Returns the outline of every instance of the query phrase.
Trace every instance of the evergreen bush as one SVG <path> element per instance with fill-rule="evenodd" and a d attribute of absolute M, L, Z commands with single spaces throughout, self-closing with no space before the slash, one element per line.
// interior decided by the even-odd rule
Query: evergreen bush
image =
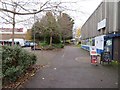
<path fill-rule="evenodd" d="M 36 60 L 37 59 L 35 55 L 30 53 L 31 52 L 28 52 L 20 47 L 16 46 L 12 47 L 8 46 L 3 46 L 2 51 L 2 79 L 3 85 L 6 83 L 8 83 L 16 81 L 19 76 L 20 76 L 25 73 L 25 72 L 31 65 L 35 64 Z"/>

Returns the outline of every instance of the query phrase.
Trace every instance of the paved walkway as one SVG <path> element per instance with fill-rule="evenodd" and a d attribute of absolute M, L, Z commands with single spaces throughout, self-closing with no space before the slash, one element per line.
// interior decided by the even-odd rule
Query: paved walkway
<path fill-rule="evenodd" d="M 61 50 L 47 51 L 35 51 L 36 56 L 37 54 L 38 59 L 37 64 L 42 64 L 47 66 L 38 72 L 37 73 L 35 76 L 23 85 L 23 88 L 117 88 L 118 86 L 118 77 L 117 68 L 114 67 L 109 65 L 101 66 L 103 65 L 95 66 L 90 64 L 90 57 L 88 52 L 77 47 L 73 46 L 66 46 L 65 48 Z"/>

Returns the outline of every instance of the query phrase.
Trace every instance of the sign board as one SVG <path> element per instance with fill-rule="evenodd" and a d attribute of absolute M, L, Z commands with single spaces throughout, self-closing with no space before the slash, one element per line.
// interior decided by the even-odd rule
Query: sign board
<path fill-rule="evenodd" d="M 105 35 L 103 35 L 95 37 L 95 45 L 97 49 L 104 50 L 104 42 L 105 40 L 104 39 Z"/>
<path fill-rule="evenodd" d="M 97 55 L 97 50 L 95 46 L 90 46 L 90 55 Z"/>
<path fill-rule="evenodd" d="M 13 30 L 13 28 L 0 28 L 0 32 L 12 32 Z M 23 32 L 23 28 L 16 28 L 15 27 L 14 32 Z"/>
<path fill-rule="evenodd" d="M 97 30 L 101 29 L 105 27 L 106 27 L 106 19 L 104 19 L 98 23 Z"/>

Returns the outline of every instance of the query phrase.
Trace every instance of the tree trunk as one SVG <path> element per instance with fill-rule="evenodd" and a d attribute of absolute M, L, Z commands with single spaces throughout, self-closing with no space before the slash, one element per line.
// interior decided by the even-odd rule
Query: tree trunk
<path fill-rule="evenodd" d="M 46 37 L 47 38 L 46 34 L 45 33 L 44 38 L 44 43 L 48 42 L 47 41 Z"/>
<path fill-rule="evenodd" d="M 46 37 L 44 35 L 44 44 L 46 41 Z"/>
<path fill-rule="evenodd" d="M 62 43 L 62 36 L 60 32 L 59 37 L 60 39 L 60 43 Z"/>
<path fill-rule="evenodd" d="M 63 35 L 63 42 L 65 45 L 65 37 Z"/>
<path fill-rule="evenodd" d="M 52 46 L 52 33 L 50 36 L 50 46 Z"/>
<path fill-rule="evenodd" d="M 12 36 L 12 46 L 14 46 L 14 35 L 15 23 L 15 14 L 14 12 L 13 15 L 13 22 L 12 26 L 13 24 Z M 15 12 L 15 8 L 14 11 Z"/>

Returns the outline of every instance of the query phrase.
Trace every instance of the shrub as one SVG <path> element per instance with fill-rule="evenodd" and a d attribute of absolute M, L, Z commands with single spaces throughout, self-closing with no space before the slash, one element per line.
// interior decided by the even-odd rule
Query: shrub
<path fill-rule="evenodd" d="M 50 45 L 48 43 L 43 41 L 43 42 L 38 43 L 41 45 L 39 46 L 44 46 L 42 47 L 47 46 Z"/>
<path fill-rule="evenodd" d="M 65 45 L 60 43 L 58 44 L 54 44 L 52 45 L 56 48 L 63 48 L 64 46 Z"/>
<path fill-rule="evenodd" d="M 16 46 L 12 47 L 8 46 L 4 46 L 2 49 L 2 75 L 3 73 L 2 77 L 3 85 L 7 83 L 13 82 L 17 80 L 18 77 L 25 73 L 25 72 L 31 65 L 35 64 L 36 60 L 36 56 L 35 55 L 30 53 L 25 50 L 21 49 L 21 48 Z"/>

